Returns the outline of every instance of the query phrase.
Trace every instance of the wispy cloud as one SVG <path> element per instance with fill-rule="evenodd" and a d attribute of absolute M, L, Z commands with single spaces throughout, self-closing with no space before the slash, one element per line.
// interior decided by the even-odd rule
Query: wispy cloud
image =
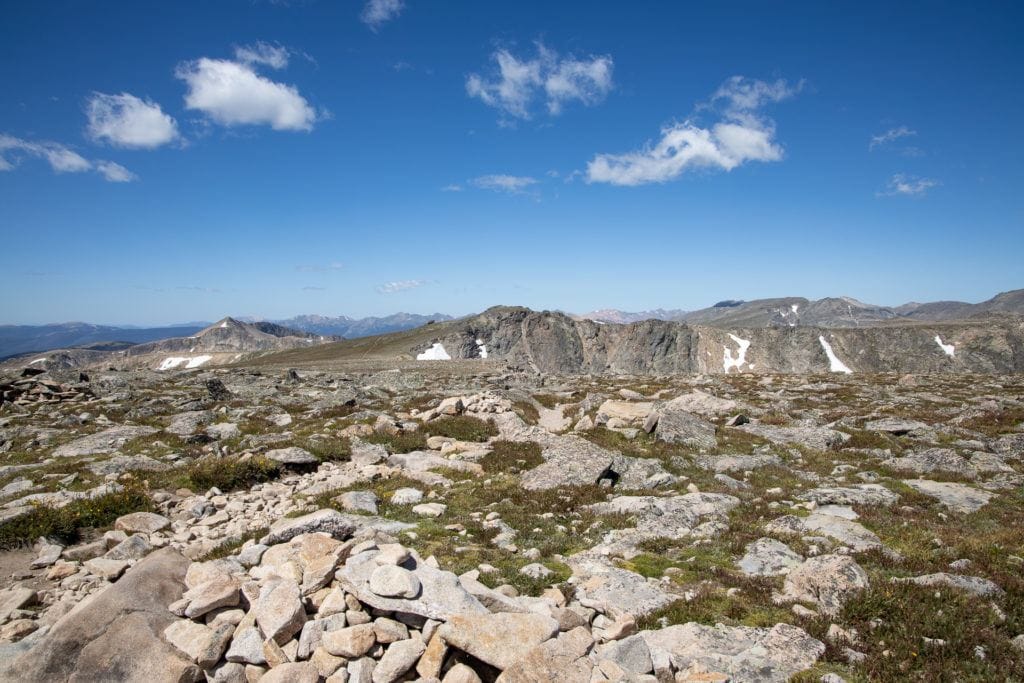
<path fill-rule="evenodd" d="M 402 280 L 400 281 L 393 281 L 384 283 L 376 287 L 376 291 L 381 294 L 389 294 L 416 289 L 433 283 L 428 280 Z"/>
<path fill-rule="evenodd" d="M 296 271 L 300 272 L 315 273 L 321 273 L 341 270 L 344 268 L 344 264 L 340 262 L 332 262 L 325 265 L 323 264 L 300 264 L 295 266 Z"/>
<path fill-rule="evenodd" d="M 290 54 L 288 49 L 279 45 L 272 45 L 261 41 L 253 44 L 235 47 L 234 52 L 237 61 L 244 64 L 259 64 L 268 66 L 274 69 L 286 68 L 289 62 Z"/>
<path fill-rule="evenodd" d="M 886 145 L 901 138 L 913 136 L 917 136 L 917 132 L 906 126 L 899 127 L 890 129 L 881 134 L 872 136 L 869 143 L 869 150 L 873 150 L 877 147 Z"/>
<path fill-rule="evenodd" d="M 697 112 L 709 111 L 717 114 L 719 121 L 707 128 L 689 120 L 663 127 L 660 140 L 637 151 L 620 154 L 598 154 L 587 165 L 587 181 L 627 186 L 666 182 L 677 178 L 687 171 L 704 168 L 729 171 L 749 161 L 780 161 L 784 150 L 775 140 L 775 123 L 760 111 L 766 106 L 792 97 L 802 89 L 803 81 L 793 84 L 781 79 L 769 82 L 734 76 L 721 85 L 707 102 L 697 106 Z"/>
<path fill-rule="evenodd" d="M 913 196 L 917 197 L 924 196 L 931 188 L 939 186 L 941 183 L 934 179 L 925 178 L 903 174 L 896 174 L 891 177 L 884 190 L 875 194 L 878 196 Z"/>
<path fill-rule="evenodd" d="M 560 114 L 566 104 L 577 101 L 585 105 L 593 105 L 603 100 L 612 89 L 614 64 L 611 56 L 605 55 L 577 58 L 573 56 L 562 57 L 538 42 L 536 56 L 529 58 L 519 58 L 506 49 L 500 49 L 491 54 L 496 66 L 489 78 L 472 72 L 466 80 L 466 93 L 514 118 L 529 119 L 533 114 L 533 109 L 538 102 L 543 101 L 550 116 Z"/>
<path fill-rule="evenodd" d="M 304 286 L 301 291 L 307 291 L 311 292 L 318 291 L 326 291 L 326 287 L 314 286 Z"/>
<path fill-rule="evenodd" d="M 95 141 L 106 142 L 115 146 L 129 148 L 152 149 L 176 140 L 179 136 L 176 122 L 173 117 L 163 112 L 159 104 L 148 100 L 144 100 L 128 93 L 113 95 L 96 92 L 88 100 L 86 107 L 88 122 L 87 133 Z"/>
<path fill-rule="evenodd" d="M 386 23 L 398 17 L 404 8 L 404 2 L 401 0 L 368 0 L 364 6 L 360 16 L 361 21 L 367 25 L 372 31 L 376 32 Z"/>
<path fill-rule="evenodd" d="M 441 191 L 446 192 L 461 192 L 464 188 L 459 184 L 450 184 L 441 188 Z"/>
<path fill-rule="evenodd" d="M 93 161 L 89 160 L 62 144 L 50 141 L 31 141 L 0 133 L 0 171 L 11 171 L 18 166 L 23 157 L 32 157 L 44 160 L 56 173 L 79 173 L 93 171 L 100 173 L 106 180 L 113 182 L 128 182 L 138 179 L 135 175 L 122 166 L 113 162 L 101 160 Z"/>
<path fill-rule="evenodd" d="M 103 175 L 106 180 L 112 182 L 132 182 L 138 180 L 137 176 L 123 166 L 111 161 L 100 161 L 96 163 L 96 170 Z"/>
<path fill-rule="evenodd" d="M 499 174 L 486 175 L 475 178 L 469 181 L 473 185 L 478 188 L 514 194 L 520 194 L 538 182 L 536 178 L 525 176 L 518 176 Z"/>
<path fill-rule="evenodd" d="M 275 50 L 285 50 L 261 43 L 254 46 L 236 49 L 236 61 L 204 57 L 180 64 L 175 73 L 176 77 L 185 82 L 188 88 L 185 98 L 185 105 L 187 109 L 201 112 L 216 123 L 226 126 L 249 125 L 268 125 L 276 130 L 309 131 L 325 113 L 319 114 L 295 86 L 274 81 L 256 72 L 255 66 L 261 64 L 280 69 L 287 64 L 287 52 L 282 56 Z"/>

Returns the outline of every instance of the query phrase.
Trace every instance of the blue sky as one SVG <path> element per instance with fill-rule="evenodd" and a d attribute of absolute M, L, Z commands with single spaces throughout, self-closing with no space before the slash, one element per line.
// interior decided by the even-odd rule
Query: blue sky
<path fill-rule="evenodd" d="M 241 314 L 274 318 L 303 313 L 370 315 L 401 311 L 467 313 L 501 303 L 568 310 L 698 308 L 726 298 L 848 295 L 879 304 L 941 299 L 981 300 L 1024 284 L 1024 42 L 1024 11 L 1016 3 L 676 3 L 343 1 L 80 2 L 7 3 L 0 26 L 0 268 L 5 273 L 0 322 L 169 323 Z"/>

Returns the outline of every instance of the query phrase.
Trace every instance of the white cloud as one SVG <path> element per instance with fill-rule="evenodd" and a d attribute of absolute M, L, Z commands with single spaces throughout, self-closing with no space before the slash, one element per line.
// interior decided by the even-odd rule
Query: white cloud
<path fill-rule="evenodd" d="M 368 0 L 365 5 L 359 18 L 372 29 L 371 30 L 376 31 L 385 23 L 398 17 L 401 12 L 404 8 L 404 4 L 402 0 Z"/>
<path fill-rule="evenodd" d="M 235 47 L 234 53 L 237 61 L 244 64 L 260 64 L 268 66 L 274 69 L 281 69 L 287 67 L 290 55 L 289 50 L 279 45 L 271 45 L 261 41 L 251 45 Z"/>
<path fill-rule="evenodd" d="M 419 288 L 431 284 L 428 280 L 404 280 L 402 281 L 394 281 L 385 283 L 376 287 L 377 292 L 383 294 L 389 294 Z"/>
<path fill-rule="evenodd" d="M 928 190 L 939 185 L 939 181 L 933 179 L 925 178 L 903 174 L 895 174 L 890 179 L 885 189 L 877 194 L 877 196 L 922 196 L 926 194 Z"/>
<path fill-rule="evenodd" d="M 479 188 L 515 194 L 521 193 L 527 188 L 539 182 L 534 178 L 530 177 L 506 175 L 502 174 L 496 174 L 492 175 L 486 175 L 475 178 L 470 181 L 471 184 Z"/>
<path fill-rule="evenodd" d="M 529 119 L 532 114 L 531 109 L 537 100 L 544 100 L 550 115 L 559 115 L 565 104 L 576 100 L 586 105 L 596 105 L 605 98 L 613 85 L 613 59 L 609 56 L 591 56 L 585 59 L 578 59 L 572 56 L 562 58 L 555 52 L 538 43 L 538 55 L 531 59 L 519 59 L 506 49 L 498 49 L 491 57 L 497 64 L 496 73 L 490 79 L 475 73 L 469 75 L 465 86 L 468 94 L 514 118 Z"/>
<path fill-rule="evenodd" d="M 276 130 L 311 130 L 317 118 L 316 111 L 294 86 L 276 82 L 256 73 L 251 64 L 204 57 L 194 61 L 180 64 L 175 75 L 189 86 L 185 101 L 186 108 L 201 111 L 219 124 L 227 126 L 244 125 L 269 125 Z"/>
<path fill-rule="evenodd" d="M 114 182 L 132 182 L 139 179 L 136 175 L 121 165 L 110 161 L 98 161 L 96 164 L 96 170 L 102 174 L 107 181 Z"/>
<path fill-rule="evenodd" d="M 173 118 L 162 111 L 160 105 L 148 100 L 143 100 L 128 93 L 113 95 L 94 93 L 87 104 L 88 134 L 95 141 L 105 141 L 119 147 L 152 149 L 175 140 L 178 136 L 177 124 Z"/>
<path fill-rule="evenodd" d="M 96 171 L 112 182 L 126 182 L 138 179 L 135 175 L 115 162 L 103 161 L 92 162 L 62 144 L 49 141 L 35 142 L 0 133 L 0 171 L 12 171 L 25 155 L 45 160 L 56 173 L 80 173 L 90 171 Z"/>
<path fill-rule="evenodd" d="M 883 146 L 889 143 L 904 137 L 913 136 L 917 135 L 916 131 L 911 129 L 906 126 L 899 126 L 901 127 L 891 129 L 879 135 L 872 136 L 869 145 L 869 151 L 879 146 Z"/>
<path fill-rule="evenodd" d="M 587 181 L 626 186 L 665 182 L 676 179 L 684 172 L 703 168 L 729 171 L 749 161 L 777 161 L 783 158 L 783 148 L 776 143 L 774 122 L 761 114 L 760 109 L 769 103 L 782 101 L 798 93 L 804 83 L 792 85 L 781 79 L 771 83 L 735 76 L 726 81 L 699 110 L 710 110 L 718 113 L 721 120 L 705 128 L 689 120 L 663 127 L 660 140 L 637 151 L 620 154 L 598 154 L 587 165 Z"/>
<path fill-rule="evenodd" d="M 464 188 L 458 184 L 450 184 L 440 188 L 444 192 L 461 192 Z"/>

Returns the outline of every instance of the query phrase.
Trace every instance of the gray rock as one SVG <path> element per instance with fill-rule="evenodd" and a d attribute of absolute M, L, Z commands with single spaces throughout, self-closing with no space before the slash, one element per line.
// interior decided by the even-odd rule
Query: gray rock
<path fill-rule="evenodd" d="M 670 443 L 681 444 L 694 449 L 716 449 L 718 444 L 715 434 L 715 425 L 684 410 L 675 408 L 669 402 L 659 410 L 659 419 L 655 432 L 658 439 Z"/>
<path fill-rule="evenodd" d="M 543 642 L 521 655 L 519 659 L 504 670 L 497 680 L 501 683 L 533 683 L 539 681 L 559 681 L 563 683 L 589 683 L 591 679 L 592 665 L 587 656 L 593 645 L 593 638 L 585 627 L 577 627 L 571 631 L 561 634 L 557 637 Z"/>
<path fill-rule="evenodd" d="M 265 454 L 267 458 L 274 461 L 287 466 L 310 466 L 319 464 L 319 460 L 315 456 L 304 449 L 294 446 L 270 450 Z"/>
<path fill-rule="evenodd" d="M 260 540 L 261 544 L 270 546 L 286 542 L 299 535 L 308 533 L 321 532 L 326 533 L 339 540 L 344 540 L 351 536 L 358 527 L 350 517 L 332 509 L 326 508 L 309 514 L 294 518 L 283 518 L 271 526 L 269 533 Z"/>
<path fill-rule="evenodd" d="M 372 674 L 372 683 L 393 683 L 398 680 L 415 665 L 425 649 L 424 643 L 418 637 L 392 643 L 379 661 Z"/>
<path fill-rule="evenodd" d="M 0 671 L 0 679 L 38 682 L 62 680 L 85 681 L 197 681 L 202 679 L 201 670 L 186 656 L 163 639 L 162 633 L 176 619 L 167 609 L 168 605 L 180 599 L 184 589 L 183 578 L 189 562 L 176 551 L 165 549 L 153 553 L 143 560 L 122 579 L 62 619 L 24 654 L 16 658 L 5 671 Z"/>
<path fill-rule="evenodd" d="M 350 511 L 366 512 L 375 516 L 378 512 L 378 500 L 377 495 L 372 491 L 364 490 L 362 491 L 350 491 L 337 496 L 335 500 L 339 502 L 343 509 Z"/>
<path fill-rule="evenodd" d="M 150 534 L 165 529 L 170 526 L 170 520 L 162 515 L 148 512 L 137 512 L 119 517 L 114 524 L 114 529 L 124 531 L 129 534 L 141 533 Z"/>
<path fill-rule="evenodd" d="M 376 644 L 376 639 L 373 624 L 367 623 L 326 632 L 322 636 L 321 642 L 326 651 L 332 655 L 352 659 L 361 657 L 368 652 Z"/>
<path fill-rule="evenodd" d="M 564 486 L 580 486 L 597 484 L 611 468 L 616 454 L 580 437 L 572 436 L 562 436 L 552 445 L 541 451 L 545 462 L 537 467 L 522 474 L 521 481 L 523 488 L 530 490 L 544 490 Z"/>
<path fill-rule="evenodd" d="M 306 615 L 302 600 L 302 595 L 298 585 L 294 580 L 280 579 L 264 585 L 256 602 L 253 606 L 256 621 L 265 636 L 281 645 L 286 643 L 299 632 L 306 621 Z"/>
<path fill-rule="evenodd" d="M 747 545 L 745 555 L 737 563 L 738 568 L 745 574 L 751 576 L 774 576 L 786 574 L 795 567 L 799 566 L 803 561 L 803 557 L 793 551 L 785 544 L 770 538 L 761 538 Z"/>
<path fill-rule="evenodd" d="M 567 560 L 574 573 L 571 581 L 576 585 L 576 598 L 583 606 L 595 609 L 614 619 L 624 615 L 630 615 L 637 618 L 645 616 L 677 600 L 678 596 L 667 593 L 638 574 L 618 567 L 611 566 L 604 561 L 584 556 L 575 556 Z"/>
<path fill-rule="evenodd" d="M 824 427 L 788 427 L 760 424 L 747 424 L 738 428 L 744 431 L 777 444 L 802 446 L 818 450 L 828 450 L 835 447 L 840 446 L 850 438 L 849 434 Z"/>
<path fill-rule="evenodd" d="M 802 564 L 789 572 L 784 583 L 783 594 L 784 599 L 816 604 L 823 613 L 830 615 L 836 614 L 848 600 L 857 595 L 869 586 L 868 576 L 851 556 L 833 554 L 809 558 Z"/>
<path fill-rule="evenodd" d="M 951 449 L 934 448 L 912 453 L 903 457 L 889 459 L 882 463 L 893 469 L 924 474 L 934 472 L 949 472 L 973 479 L 977 476 L 977 470 L 967 459 L 961 456 Z"/>
<path fill-rule="evenodd" d="M 83 437 L 58 447 L 51 453 L 55 457 L 77 457 L 88 455 L 107 453 L 117 450 L 128 442 L 138 438 L 156 433 L 158 429 L 146 426 L 117 426 L 105 430 L 98 433 Z"/>
<path fill-rule="evenodd" d="M 851 487 L 816 488 L 798 495 L 799 500 L 813 501 L 821 505 L 850 505 L 887 506 L 899 502 L 900 496 L 880 484 L 862 484 Z"/>
<path fill-rule="evenodd" d="M 438 629 L 438 635 L 447 644 L 465 652 L 501 670 L 507 669 L 532 648 L 558 634 L 558 622 L 549 616 L 531 613 L 518 614 L 508 613 L 474 615 L 456 614 Z"/>
<path fill-rule="evenodd" d="M 400 488 L 393 493 L 391 499 L 391 503 L 397 505 L 413 505 L 419 503 L 423 498 L 423 492 L 414 488 Z"/>
<path fill-rule="evenodd" d="M 945 586 L 957 589 L 979 597 L 998 597 L 1004 593 L 1003 589 L 990 580 L 979 577 L 952 574 L 942 572 L 914 577 L 894 577 L 890 580 L 894 583 L 912 583 L 917 585 L 930 587 Z"/>
<path fill-rule="evenodd" d="M 109 550 L 104 556 L 106 559 L 119 560 L 135 560 L 140 559 L 151 552 L 153 548 L 148 541 L 145 535 L 141 534 L 133 534 Z"/>
<path fill-rule="evenodd" d="M 992 497 L 991 493 L 961 483 L 939 482 L 922 479 L 903 480 L 903 483 L 920 492 L 935 498 L 944 506 L 956 512 L 969 514 L 975 512 L 986 505 Z"/>
<path fill-rule="evenodd" d="M 778 624 L 770 629 L 749 627 L 708 626 L 695 623 L 690 623 L 653 631 L 642 631 L 641 635 L 647 643 L 655 661 L 662 657 L 666 658 L 677 671 L 685 671 L 695 664 L 710 672 L 721 672 L 732 680 L 756 683 L 784 683 L 797 673 L 810 668 L 825 651 L 825 645 L 799 628 L 786 624 Z"/>
<path fill-rule="evenodd" d="M 266 664 L 263 648 L 263 639 L 258 629 L 254 627 L 240 629 L 235 635 L 225 656 L 227 661 L 245 664 L 262 665 Z"/>
<path fill-rule="evenodd" d="M 653 671 L 653 666 L 650 650 L 645 639 L 639 634 L 608 643 L 597 648 L 598 658 L 611 660 L 624 670 L 637 674 L 645 674 Z"/>
<path fill-rule="evenodd" d="M 701 468 L 719 473 L 752 470 L 771 465 L 782 465 L 782 460 L 774 454 L 766 454 L 738 455 L 730 454 L 720 455 L 702 456 L 695 459 L 696 464 Z"/>
<path fill-rule="evenodd" d="M 336 578 L 346 592 L 353 594 L 361 602 L 377 609 L 413 615 L 444 621 L 454 614 L 472 613 L 486 613 L 487 609 L 463 588 L 455 574 L 437 569 L 427 564 L 414 552 L 404 566 L 413 572 L 421 587 L 419 595 L 415 599 L 393 598 L 379 596 L 371 590 L 370 578 L 379 566 L 374 560 L 377 551 L 371 550 L 355 554 L 348 558 L 344 566 L 336 572 Z"/>
<path fill-rule="evenodd" d="M 420 595 L 421 586 L 419 581 L 414 573 L 402 567 L 389 564 L 384 564 L 373 570 L 369 580 L 369 589 L 376 595 L 387 598 L 395 598 L 414 599 Z"/>
<path fill-rule="evenodd" d="M 44 543 L 39 547 L 37 557 L 31 563 L 30 567 L 34 569 L 48 567 L 54 564 L 60 558 L 64 548 L 57 544 Z"/>
<path fill-rule="evenodd" d="M 285 662 L 273 668 L 259 679 L 260 683 L 317 683 L 319 679 L 319 673 L 317 668 L 312 662 Z"/>

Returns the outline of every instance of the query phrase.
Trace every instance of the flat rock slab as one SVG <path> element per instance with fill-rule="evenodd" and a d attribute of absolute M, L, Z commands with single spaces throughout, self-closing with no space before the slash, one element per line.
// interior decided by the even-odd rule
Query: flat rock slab
<path fill-rule="evenodd" d="M 703 456 L 695 458 L 696 465 L 703 469 L 720 473 L 752 470 L 771 465 L 782 465 L 782 460 L 774 454 L 759 454 L 745 455 L 723 454 L 725 455 Z"/>
<path fill-rule="evenodd" d="M 656 428 L 657 439 L 670 443 L 681 444 L 694 449 L 714 449 L 718 445 L 715 425 L 702 418 L 681 409 L 671 407 L 670 403 L 658 410 L 658 420 Z"/>
<path fill-rule="evenodd" d="M 730 399 L 724 399 L 699 390 L 695 390 L 687 394 L 684 394 L 667 402 L 664 407 L 668 411 L 679 410 L 704 416 L 711 417 L 721 414 L 733 412 L 737 409 L 737 402 Z"/>
<path fill-rule="evenodd" d="M 157 433 L 158 429 L 146 426 L 116 426 L 88 436 L 82 437 L 56 448 L 51 454 L 55 457 L 76 457 L 85 455 L 102 454 L 114 451 L 122 447 L 128 442 L 137 438 Z"/>
<path fill-rule="evenodd" d="M 744 556 L 737 562 L 737 566 L 741 572 L 749 576 L 774 576 L 786 574 L 803 562 L 803 557 L 778 540 L 765 537 L 750 543 L 746 547 Z"/>
<path fill-rule="evenodd" d="M 611 566 L 596 558 L 581 555 L 569 558 L 567 562 L 573 571 L 572 581 L 577 588 L 576 597 L 585 606 L 599 608 L 613 619 L 627 614 L 636 617 L 645 616 L 677 600 L 679 596 L 667 593 L 639 574 L 620 568 Z"/>
<path fill-rule="evenodd" d="M 360 601 L 377 609 L 416 615 L 445 622 L 454 615 L 462 614 L 466 615 L 488 613 L 487 609 L 464 588 L 455 574 L 435 568 L 425 563 L 414 551 L 402 566 L 413 574 L 419 583 L 419 591 L 413 599 L 379 596 L 371 589 L 371 579 L 380 565 L 375 561 L 378 550 L 368 550 L 349 557 L 343 567 L 337 571 L 335 577 L 346 591 L 355 595 Z"/>
<path fill-rule="evenodd" d="M 818 450 L 827 450 L 840 446 L 850 439 L 850 435 L 839 431 L 824 427 L 788 427 L 760 424 L 746 424 L 737 428 L 777 444 L 801 446 Z"/>
<path fill-rule="evenodd" d="M 919 492 L 937 499 L 944 506 L 957 512 L 966 513 L 973 513 L 988 504 L 993 494 L 964 484 L 947 482 L 940 482 L 922 479 L 904 480 L 902 482 Z"/>
<path fill-rule="evenodd" d="M 895 577 L 891 579 L 893 583 L 911 583 L 928 587 L 944 586 L 961 590 L 980 597 L 997 597 L 1004 593 L 1003 589 L 993 582 L 985 578 L 940 572 L 921 576 L 901 578 Z"/>
<path fill-rule="evenodd" d="M 934 434 L 934 428 L 930 425 L 919 421 L 896 418 L 883 418 L 866 422 L 863 426 L 863 430 L 880 432 L 892 434 L 898 436 L 906 435 L 915 436 L 925 436 L 930 434 Z"/>
<path fill-rule="evenodd" d="M 163 631 L 176 619 L 167 606 L 180 599 L 184 589 L 184 576 L 190 561 L 174 550 L 164 549 L 153 553 L 125 575 L 120 581 L 78 606 L 62 619 L 29 650 L 14 660 L 6 671 L 0 671 L 0 679 L 42 683 L 61 680 L 83 683 L 89 681 L 129 681 L 143 683 L 198 681 L 204 679 L 201 670 L 185 655 L 162 638 Z"/>
<path fill-rule="evenodd" d="M 863 484 L 850 487 L 825 487 L 812 489 L 803 493 L 798 496 L 799 500 L 812 501 L 821 505 L 850 505 L 883 506 L 891 505 L 899 501 L 900 496 L 880 484 Z"/>
<path fill-rule="evenodd" d="M 580 437 L 572 436 L 559 437 L 555 444 L 544 449 L 541 454 L 546 462 L 522 474 L 521 480 L 523 488 L 530 490 L 544 490 L 564 486 L 580 486 L 597 484 L 609 472 L 617 454 Z"/>
<path fill-rule="evenodd" d="M 797 627 L 786 624 L 778 624 L 770 629 L 749 627 L 707 626 L 691 622 L 655 631 L 644 631 L 640 633 L 649 646 L 653 658 L 658 659 L 659 655 L 670 659 L 675 669 L 684 671 L 696 664 L 707 671 L 725 674 L 729 680 L 759 683 L 784 683 L 797 673 L 810 668 L 825 651 L 825 645 Z M 719 680 L 709 677 L 705 680 Z"/>
<path fill-rule="evenodd" d="M 805 517 L 789 515 L 773 520 L 764 526 L 767 533 L 788 535 L 823 534 L 859 552 L 880 548 L 884 545 L 878 536 L 859 523 L 842 517 L 819 513 L 815 513 Z"/>
<path fill-rule="evenodd" d="M 512 666 L 534 647 L 554 637 L 559 631 L 558 622 L 550 616 L 533 613 L 488 613 L 473 615 L 455 615 L 438 629 L 438 635 L 447 644 L 471 655 L 503 671 Z"/>
<path fill-rule="evenodd" d="M 905 456 L 886 460 L 882 464 L 893 469 L 924 474 L 935 472 L 948 472 L 972 479 L 976 477 L 978 472 L 971 462 L 952 449 L 934 448 L 912 453 Z"/>
<path fill-rule="evenodd" d="M 319 464 L 319 460 L 312 454 L 304 449 L 293 446 L 288 448 L 274 449 L 269 451 L 265 454 L 267 458 L 274 461 L 287 466 L 311 466 Z"/>

